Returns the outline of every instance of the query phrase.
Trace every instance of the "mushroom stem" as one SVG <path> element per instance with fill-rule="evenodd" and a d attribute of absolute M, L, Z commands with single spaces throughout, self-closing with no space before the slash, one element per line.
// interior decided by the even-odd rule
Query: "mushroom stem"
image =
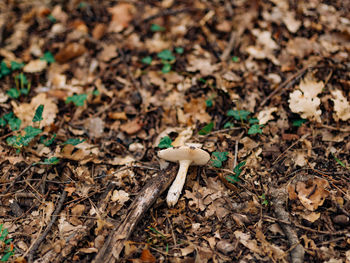
<path fill-rule="evenodd" d="M 167 195 L 167 203 L 169 207 L 170 207 L 174 206 L 177 202 L 181 193 L 186 180 L 186 175 L 189 167 L 192 162 L 191 160 L 180 160 L 179 163 L 179 169 L 177 175 L 170 188 Z"/>

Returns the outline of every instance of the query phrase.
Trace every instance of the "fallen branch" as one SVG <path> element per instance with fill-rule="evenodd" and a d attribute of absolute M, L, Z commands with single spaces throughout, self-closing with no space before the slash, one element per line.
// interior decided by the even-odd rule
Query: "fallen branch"
<path fill-rule="evenodd" d="M 54 212 L 51 217 L 51 221 L 50 221 L 42 235 L 38 238 L 32 246 L 29 252 L 28 253 L 28 262 L 33 262 L 34 255 L 36 251 L 44 240 L 54 224 L 56 222 L 58 215 L 62 209 L 63 205 L 64 202 L 67 195 L 67 192 L 63 190 L 63 192 L 62 192 L 56 208 Z"/>
<path fill-rule="evenodd" d="M 130 236 L 140 220 L 155 201 L 169 186 L 176 176 L 176 171 L 177 167 L 175 165 L 168 169 L 163 171 L 157 176 L 151 179 L 144 187 L 129 207 L 129 211 L 125 219 L 119 226 L 115 227 L 106 240 L 103 246 L 93 261 L 94 263 L 117 262 L 124 247 L 124 243 Z"/>
<path fill-rule="evenodd" d="M 290 254 L 291 260 L 290 262 L 295 263 L 304 263 L 304 254 L 305 252 L 303 247 L 300 243 L 297 234 L 291 226 L 291 224 L 280 223 L 281 228 L 288 238 L 289 244 L 292 249 Z M 276 216 L 279 220 L 284 221 L 290 223 L 289 215 L 285 209 L 286 192 L 284 188 L 280 188 L 278 189 L 273 189 L 272 194 L 273 203 L 274 211 Z"/>

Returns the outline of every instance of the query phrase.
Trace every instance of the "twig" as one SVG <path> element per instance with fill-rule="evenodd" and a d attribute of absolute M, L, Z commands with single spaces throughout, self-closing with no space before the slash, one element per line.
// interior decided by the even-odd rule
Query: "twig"
<path fill-rule="evenodd" d="M 286 80 L 281 84 L 280 84 L 278 88 L 277 88 L 273 91 L 264 99 L 260 105 L 260 107 L 262 107 L 274 96 L 281 90 L 284 88 L 284 90 L 286 90 L 290 88 L 293 84 L 299 80 L 299 78 L 312 66 L 306 66 L 294 74 Z"/>
<path fill-rule="evenodd" d="M 238 151 L 238 138 L 235 143 L 235 151 L 234 160 L 233 167 L 234 169 L 237 165 Z"/>
<path fill-rule="evenodd" d="M 37 240 L 36 240 L 31 249 L 28 253 L 28 263 L 33 262 L 34 255 L 36 251 L 40 245 L 44 240 L 50 231 L 55 222 L 56 222 L 58 215 L 62 209 L 63 205 L 67 195 L 67 192 L 63 190 L 61 194 L 60 198 L 57 204 L 57 206 L 52 216 L 51 215 L 51 219 L 45 230 Z"/>
<path fill-rule="evenodd" d="M 11 182 L 9 186 L 4 190 L 2 194 L 6 194 L 14 185 L 18 179 L 30 169 L 33 165 L 31 164 L 29 165 L 21 172 L 17 175 L 16 176 Z"/>
<path fill-rule="evenodd" d="M 130 206 L 129 211 L 125 219 L 120 225 L 115 227 L 106 240 L 103 246 L 100 250 L 93 262 L 96 263 L 101 263 L 108 262 L 110 263 L 117 262 L 124 247 L 125 241 L 128 239 L 140 220 L 155 201 L 166 189 L 171 183 L 175 177 L 176 166 L 172 166 L 170 169 L 162 172 L 157 176 L 151 179 L 144 187 L 139 194 L 134 200 Z"/>
<path fill-rule="evenodd" d="M 290 247 L 294 247 L 291 251 L 290 255 L 291 257 L 291 262 L 294 263 L 303 263 L 304 261 L 304 254 L 305 252 L 303 247 L 299 242 L 298 236 L 292 228 L 290 224 L 281 224 L 281 227 L 286 235 L 288 239 Z M 284 207 L 285 205 L 286 193 L 284 188 L 280 188 L 278 189 L 274 189 L 272 192 L 273 205 L 274 211 L 278 219 L 280 219 L 284 221 L 290 222 L 289 218 L 289 214 L 287 212 Z"/>
<path fill-rule="evenodd" d="M 272 164 L 275 165 L 288 151 L 298 143 L 308 137 L 311 134 L 306 134 L 304 135 L 291 145 L 282 153 L 278 156 Z"/>
<path fill-rule="evenodd" d="M 236 31 L 232 31 L 230 37 L 229 41 L 227 45 L 220 58 L 221 58 L 221 61 L 225 61 L 229 58 L 230 54 L 234 47 L 236 43 L 236 35 L 237 35 Z"/>
<path fill-rule="evenodd" d="M 165 16 L 176 15 L 181 13 L 192 12 L 200 11 L 202 9 L 194 8 L 185 8 L 181 9 L 174 10 L 166 9 L 168 10 L 163 10 L 156 14 L 148 17 L 142 20 L 142 23 L 145 23 L 160 17 Z"/>

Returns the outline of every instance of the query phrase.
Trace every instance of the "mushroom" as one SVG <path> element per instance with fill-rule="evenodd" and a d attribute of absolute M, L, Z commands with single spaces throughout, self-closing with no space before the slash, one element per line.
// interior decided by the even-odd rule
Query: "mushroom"
<path fill-rule="evenodd" d="M 167 203 L 169 207 L 173 206 L 177 203 L 185 182 L 187 171 L 190 165 L 204 165 L 210 160 L 210 155 L 205 151 L 201 149 L 191 146 L 181 146 L 176 148 L 170 148 L 162 150 L 158 152 L 158 157 L 168 161 L 175 162 L 179 162 L 179 169 L 177 175 L 168 192 L 167 199 Z"/>

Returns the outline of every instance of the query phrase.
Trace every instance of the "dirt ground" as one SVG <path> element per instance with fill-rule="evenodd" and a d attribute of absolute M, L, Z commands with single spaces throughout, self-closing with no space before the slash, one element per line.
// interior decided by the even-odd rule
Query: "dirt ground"
<path fill-rule="evenodd" d="M 311 262 L 350 263 L 350 54 L 350 1 L 227 0 L 161 1 L 1 0 L 0 6 L 0 257 L 2 262 L 197 262 Z M 157 156 L 160 150 L 194 144 L 211 155 L 206 165 L 190 167 L 179 199 L 174 206 L 168 205 L 167 190 L 178 170 L 178 164 L 169 164 Z"/>

